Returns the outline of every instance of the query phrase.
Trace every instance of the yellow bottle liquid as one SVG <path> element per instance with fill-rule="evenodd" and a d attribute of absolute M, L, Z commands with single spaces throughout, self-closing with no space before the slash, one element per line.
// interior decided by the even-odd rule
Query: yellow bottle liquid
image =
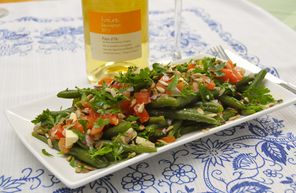
<path fill-rule="evenodd" d="M 85 48 L 86 52 L 87 74 L 88 78 L 91 83 L 96 83 L 101 78 L 107 75 L 113 75 L 119 72 L 125 72 L 129 66 L 148 67 L 148 53 L 149 49 L 148 42 L 148 0 L 82 0 L 84 27 Z"/>

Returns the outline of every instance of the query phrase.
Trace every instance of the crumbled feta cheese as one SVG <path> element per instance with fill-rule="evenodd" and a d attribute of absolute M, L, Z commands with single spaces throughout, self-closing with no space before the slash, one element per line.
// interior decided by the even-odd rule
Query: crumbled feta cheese
<path fill-rule="evenodd" d="M 148 140 L 144 138 L 137 136 L 136 139 L 136 144 L 141 145 L 145 147 L 148 147 L 155 148 L 155 144 Z"/>
<path fill-rule="evenodd" d="M 65 130 L 65 144 L 66 148 L 71 148 L 73 144 L 77 142 L 79 138 L 78 135 L 71 130 Z"/>
<path fill-rule="evenodd" d="M 71 112 L 69 119 L 71 119 L 74 123 L 77 119 L 77 115 L 73 112 Z"/>

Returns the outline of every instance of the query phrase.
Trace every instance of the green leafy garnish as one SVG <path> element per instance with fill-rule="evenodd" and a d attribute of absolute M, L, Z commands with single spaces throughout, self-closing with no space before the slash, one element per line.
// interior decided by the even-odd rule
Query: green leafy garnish
<path fill-rule="evenodd" d="M 167 68 L 168 67 L 162 66 L 162 65 L 158 63 L 154 63 L 152 66 L 152 69 L 150 73 L 150 77 L 154 80 L 158 80 L 160 76 L 161 76 L 166 72 Z"/>
<path fill-rule="evenodd" d="M 44 155 L 48 157 L 52 157 L 53 155 L 49 153 L 44 149 L 42 149 L 43 156 Z"/>
<path fill-rule="evenodd" d="M 202 101 L 204 102 L 212 100 L 214 98 L 212 93 L 202 84 L 200 84 L 199 87 L 199 91 Z"/>
<path fill-rule="evenodd" d="M 31 122 L 35 124 L 41 123 L 41 125 L 49 129 L 51 128 L 58 123 L 69 114 L 68 110 L 61 111 L 57 112 L 51 111 L 48 109 L 45 110 L 33 120 Z"/>
<path fill-rule="evenodd" d="M 106 147 L 103 147 L 97 150 L 92 150 L 91 153 L 91 157 L 93 158 L 97 156 L 102 156 L 109 153 L 113 151 L 112 147 L 108 146 L 104 146 Z"/>
<path fill-rule="evenodd" d="M 113 143 L 104 144 L 100 149 L 96 149 L 90 150 L 91 157 L 102 156 L 107 154 L 111 154 L 115 161 L 121 160 L 122 159 L 122 155 L 124 152 L 124 150 L 121 144 L 116 142 L 111 142 Z"/>
<path fill-rule="evenodd" d="M 137 67 L 129 67 L 127 72 L 126 73 L 122 73 L 115 77 L 116 81 L 121 82 L 119 83 L 124 83 L 132 85 L 135 89 L 136 90 L 141 90 L 139 89 L 150 87 L 153 81 L 151 78 L 151 76 L 149 68 L 140 69 L 140 71 Z M 139 70 L 139 72 L 137 71 Z"/>
<path fill-rule="evenodd" d="M 88 129 L 87 128 L 87 125 L 88 121 L 83 119 L 79 119 L 78 122 L 82 125 L 84 130 Z"/>
<path fill-rule="evenodd" d="M 270 103 L 275 102 L 275 101 L 271 94 L 269 89 L 261 85 L 260 86 L 254 87 L 251 88 L 246 90 L 243 94 L 243 96 L 247 98 L 251 104 L 255 104 L 253 105 L 260 104 L 265 105 Z"/>
<path fill-rule="evenodd" d="M 171 91 L 175 88 L 178 83 L 179 77 L 177 74 L 175 74 L 172 80 L 168 85 L 167 89 Z"/>
<path fill-rule="evenodd" d="M 137 121 L 139 118 L 139 117 L 131 115 L 127 117 L 126 121 L 133 122 L 133 121 Z"/>
<path fill-rule="evenodd" d="M 178 70 L 180 72 L 186 72 L 188 68 L 188 64 L 181 64 L 176 66 L 176 70 Z"/>
<path fill-rule="evenodd" d="M 185 87 L 184 87 L 180 93 L 180 94 L 182 97 L 195 96 L 196 94 L 193 90 L 192 86 L 187 86 Z"/>
<path fill-rule="evenodd" d="M 99 128 L 109 124 L 110 122 L 110 121 L 106 119 L 98 118 L 94 125 L 94 127 Z"/>

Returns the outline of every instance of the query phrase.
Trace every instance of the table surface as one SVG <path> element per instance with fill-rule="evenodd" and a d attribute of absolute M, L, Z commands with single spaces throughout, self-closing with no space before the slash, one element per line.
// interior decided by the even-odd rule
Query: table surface
<path fill-rule="evenodd" d="M 85 193 L 92 192 L 171 192 L 187 193 L 198 192 L 224 193 L 241 192 L 282 192 L 291 193 L 296 192 L 296 125 L 295 120 L 296 106 L 292 105 L 286 108 L 243 124 L 190 143 L 119 171 L 72 191 L 66 187 L 36 160 L 22 144 L 5 117 L 5 109 L 53 94 L 60 90 L 86 84 L 84 48 L 80 0 L 66 0 L 62 1 L 52 1 L 0 4 L 9 11 L 9 15 L 0 19 L 0 153 L 0 192 L 52 192 L 56 193 L 69 192 Z M 184 58 L 192 56 L 200 52 L 211 53 L 207 50 L 216 45 L 222 45 L 255 65 L 267 68 L 271 74 L 296 84 L 295 50 L 296 32 L 248 1 L 226 0 L 184 0 L 184 8 L 182 20 L 182 54 Z M 174 48 L 173 41 L 173 0 L 151 0 L 149 16 L 150 22 L 150 60 L 155 61 L 170 59 Z M 50 6 L 55 12 L 48 11 Z"/>

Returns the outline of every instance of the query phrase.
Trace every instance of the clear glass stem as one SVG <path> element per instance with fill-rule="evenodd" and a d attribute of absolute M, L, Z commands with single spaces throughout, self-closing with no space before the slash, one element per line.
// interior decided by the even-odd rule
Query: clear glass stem
<path fill-rule="evenodd" d="M 176 60 L 180 59 L 182 58 L 181 53 L 181 28 L 182 10 L 182 0 L 175 0 L 175 27 L 175 34 L 174 32 L 175 40 L 175 49 L 173 55 L 173 59 Z"/>

